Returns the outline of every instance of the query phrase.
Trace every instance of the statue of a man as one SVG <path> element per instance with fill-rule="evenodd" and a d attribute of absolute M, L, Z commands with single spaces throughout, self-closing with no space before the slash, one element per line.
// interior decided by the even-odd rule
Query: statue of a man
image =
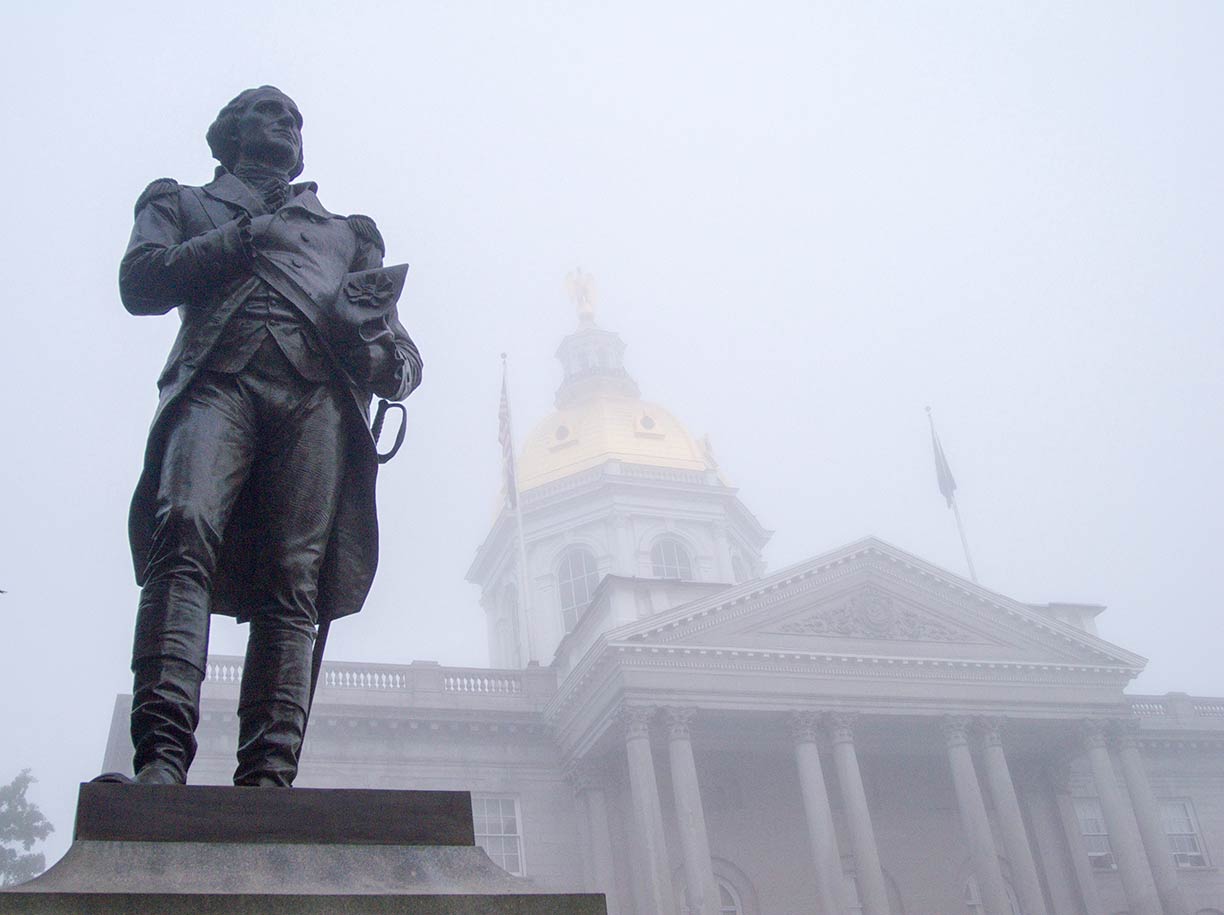
<path fill-rule="evenodd" d="M 295 778 L 310 699 L 312 651 L 319 623 L 359 611 L 372 582 L 378 556 L 374 492 L 378 459 L 368 417 L 371 396 L 402 400 L 421 382 L 421 358 L 394 310 L 407 267 L 382 269 L 384 242 L 369 216 L 336 216 L 321 207 L 314 183 L 290 183 L 303 171 L 301 116 L 293 101 L 273 86 L 246 90 L 222 109 L 206 136 L 219 167 L 212 183 L 193 188 L 165 178 L 152 183 L 136 202 L 133 234 L 120 269 L 121 300 L 132 315 L 161 315 L 177 307 L 182 325 L 159 382 L 160 397 L 128 523 L 137 580 L 141 587 L 133 651 L 134 690 L 131 725 L 137 783 L 183 783 L 195 752 L 200 688 L 205 673 L 210 612 L 235 616 L 250 625 L 239 707 L 238 785 L 290 786 Z"/>

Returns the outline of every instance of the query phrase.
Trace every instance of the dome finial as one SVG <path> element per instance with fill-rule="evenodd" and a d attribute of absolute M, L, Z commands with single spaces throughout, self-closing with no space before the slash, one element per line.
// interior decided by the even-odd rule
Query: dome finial
<path fill-rule="evenodd" d="M 566 277 L 566 289 L 577 310 L 580 327 L 595 326 L 595 302 L 596 298 L 593 278 L 579 267 L 571 271 Z"/>

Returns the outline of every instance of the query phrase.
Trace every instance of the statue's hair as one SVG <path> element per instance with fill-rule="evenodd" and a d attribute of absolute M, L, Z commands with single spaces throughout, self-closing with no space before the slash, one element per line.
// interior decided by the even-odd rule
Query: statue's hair
<path fill-rule="evenodd" d="M 237 162 L 239 151 L 237 136 L 237 126 L 239 120 L 258 94 L 270 90 L 287 98 L 289 97 L 275 86 L 266 85 L 245 90 L 223 107 L 207 132 L 206 138 L 212 154 L 226 169 L 233 170 Z M 299 149 L 299 158 L 289 174 L 290 179 L 296 178 L 304 169 L 304 159 L 301 149 Z"/>

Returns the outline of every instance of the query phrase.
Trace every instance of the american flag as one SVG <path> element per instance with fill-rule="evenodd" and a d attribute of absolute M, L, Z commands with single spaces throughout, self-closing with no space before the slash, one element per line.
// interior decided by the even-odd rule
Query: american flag
<path fill-rule="evenodd" d="M 933 423 L 929 406 L 927 412 L 931 433 L 936 469 L 938 486 L 947 503 L 948 507 L 953 507 L 955 500 L 955 491 L 957 486 Z"/>
<path fill-rule="evenodd" d="M 505 357 L 503 354 L 503 375 L 499 413 L 499 439 L 502 449 L 503 472 L 506 506 L 514 509 L 517 504 L 517 485 L 511 425 L 511 417 L 508 396 Z"/>

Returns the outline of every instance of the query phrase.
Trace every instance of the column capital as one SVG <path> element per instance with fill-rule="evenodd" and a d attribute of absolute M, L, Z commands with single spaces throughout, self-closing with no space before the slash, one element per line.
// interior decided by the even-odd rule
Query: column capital
<path fill-rule="evenodd" d="M 697 712 L 696 707 L 664 707 L 670 740 L 689 740 L 691 736 L 690 725 Z"/>
<path fill-rule="evenodd" d="M 617 718 L 624 729 L 626 739 L 640 738 L 644 737 L 648 739 L 650 735 L 650 727 L 656 714 L 657 708 L 652 705 L 639 706 L 635 705 L 622 705 L 617 712 Z"/>
<path fill-rule="evenodd" d="M 789 723 L 792 740 L 797 744 L 807 742 L 813 743 L 817 741 L 823 713 L 807 710 L 789 712 Z"/>
<path fill-rule="evenodd" d="M 941 729 L 949 748 L 968 745 L 968 736 L 972 721 L 968 716 L 958 715 L 945 715 L 941 722 Z"/>
<path fill-rule="evenodd" d="M 983 747 L 1002 747 L 1002 733 L 1006 723 L 1004 718 L 996 716 L 984 716 L 976 719 L 974 723 Z"/>
<path fill-rule="evenodd" d="M 860 717 L 858 713 L 850 712 L 833 712 L 825 715 L 825 723 L 831 739 L 834 744 L 853 743 L 854 739 L 854 728 Z"/>
<path fill-rule="evenodd" d="M 1109 729 L 1109 721 L 1101 719 L 1084 719 L 1081 723 L 1080 728 L 1083 745 L 1088 750 L 1107 748 L 1106 740 Z"/>

